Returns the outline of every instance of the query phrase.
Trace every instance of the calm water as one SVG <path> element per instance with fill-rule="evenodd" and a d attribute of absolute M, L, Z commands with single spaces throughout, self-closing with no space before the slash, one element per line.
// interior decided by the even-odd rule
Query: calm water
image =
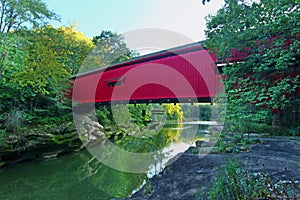
<path fill-rule="evenodd" d="M 115 170 L 104 165 L 96 159 L 87 151 L 83 151 L 62 156 L 53 160 L 24 162 L 0 169 L 0 199 L 36 199 L 40 200 L 47 199 L 71 200 L 90 199 L 111 199 L 114 197 L 123 197 L 127 196 L 145 184 L 147 178 L 157 174 L 164 166 L 168 160 L 178 153 L 183 152 L 194 143 L 195 139 L 193 133 L 198 131 L 197 137 L 203 137 L 200 129 L 203 130 L 203 126 L 199 129 L 200 126 L 196 124 L 188 124 L 186 125 L 173 125 L 162 130 L 157 137 L 155 141 L 159 141 L 160 153 L 160 158 L 154 163 L 150 164 L 147 172 L 139 174 L 126 173 Z M 124 164 L 125 160 L 119 164 Z M 124 143 L 128 142 L 127 138 Z"/>

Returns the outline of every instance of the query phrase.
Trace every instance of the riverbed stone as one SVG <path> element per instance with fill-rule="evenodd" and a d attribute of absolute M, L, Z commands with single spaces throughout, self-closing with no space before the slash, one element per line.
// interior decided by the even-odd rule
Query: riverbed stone
<path fill-rule="evenodd" d="M 250 152 L 243 152 L 239 154 L 230 154 L 226 153 L 220 154 L 209 154 L 205 156 L 202 154 L 192 154 L 188 151 L 184 153 L 181 157 L 165 169 L 158 175 L 153 177 L 150 181 L 152 191 L 149 195 L 149 191 L 143 188 L 138 192 L 134 194 L 131 198 L 125 198 L 123 199 L 131 200 L 178 199 L 188 200 L 189 199 L 207 199 L 208 194 L 211 184 L 215 179 L 216 176 L 221 173 L 226 163 L 230 159 L 237 159 L 241 164 L 242 169 L 252 172 L 262 172 L 267 174 L 275 183 L 280 180 L 289 181 L 300 181 L 300 137 L 288 138 L 290 137 L 275 137 L 273 138 L 263 138 L 263 143 L 255 145 Z"/>

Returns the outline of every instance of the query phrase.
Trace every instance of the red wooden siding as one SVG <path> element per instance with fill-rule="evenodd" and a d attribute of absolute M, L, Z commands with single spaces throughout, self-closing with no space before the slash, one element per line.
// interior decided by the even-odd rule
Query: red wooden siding
<path fill-rule="evenodd" d="M 222 77 L 215 72 L 215 58 L 209 54 L 207 50 L 203 49 L 199 44 L 199 46 L 179 48 L 171 52 L 166 51 L 142 57 L 121 65 L 117 64 L 108 67 L 104 70 L 100 70 L 82 75 L 77 76 L 74 81 L 72 99 L 81 103 L 96 102 L 109 102 L 113 101 L 138 102 L 162 102 L 203 101 L 207 102 L 224 88 L 220 81 Z"/>

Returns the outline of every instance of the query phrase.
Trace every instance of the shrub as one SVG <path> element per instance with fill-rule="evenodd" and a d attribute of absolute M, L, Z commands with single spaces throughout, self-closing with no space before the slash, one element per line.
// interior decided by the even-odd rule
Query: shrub
<path fill-rule="evenodd" d="M 4 125 L 7 130 L 12 131 L 16 131 L 20 130 L 21 127 L 24 120 L 24 113 L 21 111 L 17 109 L 14 109 L 5 115 L 4 120 L 5 120 Z"/>
<path fill-rule="evenodd" d="M 261 172 L 256 173 L 252 173 L 246 170 L 242 170 L 239 165 L 237 161 L 231 159 L 226 165 L 224 170 L 216 179 L 212 184 L 208 199 L 213 200 L 225 199 L 228 200 L 237 200 L 260 199 L 298 199 L 295 190 L 299 187 L 297 181 L 279 181 L 278 183 L 274 184 L 271 179 L 268 175 Z"/>

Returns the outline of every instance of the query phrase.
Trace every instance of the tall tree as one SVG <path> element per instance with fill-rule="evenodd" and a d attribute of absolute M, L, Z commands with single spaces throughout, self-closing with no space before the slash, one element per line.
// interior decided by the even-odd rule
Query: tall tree
<path fill-rule="evenodd" d="M 0 62 L 0 83 L 2 78 L 6 65 L 9 61 L 8 60 L 15 55 L 11 55 L 12 51 L 8 50 L 14 48 L 15 42 L 18 41 L 17 36 L 11 36 L 11 31 L 15 35 L 19 30 L 23 29 L 27 26 L 31 26 L 36 27 L 43 25 L 49 20 L 59 20 L 59 17 L 53 12 L 48 9 L 45 3 L 40 0 L 0 0 L 0 27 L 1 41 L 0 43 L 1 47 Z M 11 43 L 12 38 L 14 38 L 14 42 Z"/>
<path fill-rule="evenodd" d="M 64 26 L 57 28 L 50 26 L 45 26 L 36 30 L 37 33 L 42 34 L 47 38 L 48 38 L 47 45 L 54 51 L 56 55 L 56 59 L 64 69 L 66 69 L 71 75 L 75 75 L 78 71 L 83 61 L 91 50 L 95 48 L 95 46 L 90 38 L 86 36 L 81 32 L 77 31 L 75 25 L 73 25 L 68 27 Z"/>
<path fill-rule="evenodd" d="M 26 23 L 32 25 L 35 27 L 42 25 L 48 20 L 57 20 L 60 18 L 56 14 L 48 9 L 45 3 L 40 0 L 0 0 L 0 32 L 7 33 L 13 30 L 18 30 L 25 27 Z"/>
<path fill-rule="evenodd" d="M 31 96 L 27 96 L 28 102 L 32 102 L 32 107 L 41 106 L 38 102 L 43 102 L 43 107 L 47 104 L 44 102 L 55 103 L 64 98 L 63 91 L 69 87 L 69 78 L 77 72 L 82 62 L 94 45 L 91 40 L 85 36 L 80 32 L 75 30 L 75 26 L 55 28 L 51 26 L 45 26 L 40 28 L 22 32 L 22 36 L 24 37 L 24 42 L 22 49 L 26 54 L 24 61 L 24 65 L 23 70 L 15 71 L 13 77 L 13 81 L 17 83 L 26 90 L 30 91 Z"/>
<path fill-rule="evenodd" d="M 102 59 L 104 59 L 104 63 L 107 65 L 108 64 L 119 62 L 126 60 L 134 56 L 134 52 L 127 47 L 127 45 L 124 40 L 125 39 L 123 35 L 119 34 L 109 31 L 102 31 L 99 36 L 95 36 L 93 39 L 94 44 L 97 45 L 97 49 L 100 50 Z"/>
<path fill-rule="evenodd" d="M 18 85 L 12 81 L 15 73 L 23 69 L 25 65 L 24 60 L 26 54 L 20 49 L 20 40 L 15 35 L 11 34 L 6 34 L 0 33 L 0 55 L 3 55 L 0 59 L 0 120 L 2 115 L 4 111 L 10 110 L 8 109 L 13 108 L 20 106 L 20 96 L 23 91 L 18 90 Z"/>
<path fill-rule="evenodd" d="M 14 78 L 23 86 L 31 86 L 34 92 L 44 94 L 49 94 L 49 92 L 46 87 L 50 85 L 60 81 L 57 79 L 63 79 L 68 77 L 68 73 L 62 68 L 56 59 L 56 55 L 53 49 L 49 48 L 48 39 L 46 35 L 41 34 L 34 31 L 28 38 L 27 36 L 28 42 L 24 47 L 27 54 L 25 60 L 24 60 L 26 65 L 23 70 L 16 73 Z M 61 78 L 57 78 L 61 76 Z"/>
<path fill-rule="evenodd" d="M 9 33 L 8 34 L 4 33 L 0 33 L 0 83 L 2 82 L 2 78 L 6 76 L 6 80 L 3 81 L 5 81 L 9 80 L 9 76 L 10 72 L 15 70 L 16 68 L 21 67 L 17 65 L 22 65 L 21 59 L 24 54 L 20 49 L 20 40 L 16 35 Z"/>
<path fill-rule="evenodd" d="M 128 48 L 127 45 L 124 40 L 124 36 L 120 34 L 109 31 L 102 31 L 99 36 L 95 36 L 92 41 L 95 45 L 95 47 L 90 53 L 84 61 L 80 70 L 80 73 L 83 73 L 87 71 L 100 68 L 108 65 L 126 60 L 127 60 L 138 55 L 138 53 Z"/>
<path fill-rule="evenodd" d="M 263 0 L 259 1 L 231 0 L 225 0 L 225 5 L 218 11 L 216 15 L 211 15 L 207 17 L 207 26 L 206 35 L 208 39 L 205 45 L 213 51 L 218 52 L 219 59 L 225 61 L 229 58 L 238 54 L 244 54 L 245 58 L 240 62 L 234 62 L 224 67 L 225 83 L 232 116 L 236 118 L 261 121 L 265 120 L 268 115 L 268 110 L 270 110 L 278 117 L 280 117 L 284 125 L 290 125 L 290 122 L 296 122 L 296 113 L 299 108 L 299 91 L 300 41 L 300 7 L 299 0 Z M 248 112 L 254 110 L 255 117 Z"/>

